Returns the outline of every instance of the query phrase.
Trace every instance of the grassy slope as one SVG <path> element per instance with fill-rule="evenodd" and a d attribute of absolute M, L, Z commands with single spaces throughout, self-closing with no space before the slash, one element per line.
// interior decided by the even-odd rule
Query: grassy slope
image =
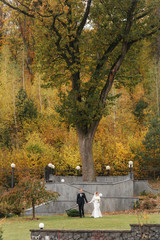
<path fill-rule="evenodd" d="M 30 233 L 29 229 L 37 229 L 41 221 L 45 224 L 45 229 L 130 229 L 130 228 L 129 224 L 136 223 L 138 223 L 137 216 L 135 215 L 107 215 L 99 219 L 95 219 L 91 218 L 88 216 L 85 218 L 79 219 L 81 218 L 70 218 L 66 216 L 44 216 L 39 218 L 41 219 L 37 220 L 33 220 L 35 221 L 25 218 L 27 217 L 15 217 L 10 219 L 6 219 L 4 222 L 3 227 L 3 240 L 21 240 L 23 236 L 23 240 L 29 240 L 30 238 Z M 148 221 L 147 219 L 147 223 L 159 223 L 160 225 L 160 219 L 159 215 L 150 215 Z M 142 222 L 146 223 L 145 219 L 142 219 Z"/>

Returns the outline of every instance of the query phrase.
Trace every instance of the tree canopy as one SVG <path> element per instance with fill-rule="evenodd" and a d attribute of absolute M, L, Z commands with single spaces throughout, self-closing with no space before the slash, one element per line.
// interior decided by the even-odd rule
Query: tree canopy
<path fill-rule="evenodd" d="M 86 181 L 95 181 L 95 175 L 92 146 L 94 137 L 98 126 L 109 104 L 111 89 L 115 80 L 118 83 L 118 77 L 117 73 L 121 71 L 121 67 L 125 62 L 129 53 L 136 50 L 136 46 L 141 40 L 146 39 L 157 33 L 159 29 L 159 19 L 158 14 L 159 0 L 150 1 L 138 0 L 100 0 L 88 0 L 84 1 L 76 0 L 70 0 L 40 1 L 36 0 L 28 1 L 12 1 L 0 0 L 3 4 L 33 20 L 33 25 L 35 48 L 35 68 L 40 74 L 44 82 L 43 87 L 49 87 L 58 89 L 60 102 L 58 104 L 57 109 L 64 121 L 76 128 L 79 139 L 80 155 L 81 153 L 83 178 Z"/>

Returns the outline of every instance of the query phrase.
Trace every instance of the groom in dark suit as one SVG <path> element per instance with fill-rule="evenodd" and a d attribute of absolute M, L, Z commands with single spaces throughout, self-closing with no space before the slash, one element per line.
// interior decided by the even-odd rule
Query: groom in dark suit
<path fill-rule="evenodd" d="M 84 206 L 85 202 L 88 203 L 85 193 L 83 193 L 82 189 L 80 189 L 78 194 L 77 195 L 77 204 L 79 207 L 79 214 L 81 219 L 83 215 L 84 218 L 85 217 L 84 214 Z"/>

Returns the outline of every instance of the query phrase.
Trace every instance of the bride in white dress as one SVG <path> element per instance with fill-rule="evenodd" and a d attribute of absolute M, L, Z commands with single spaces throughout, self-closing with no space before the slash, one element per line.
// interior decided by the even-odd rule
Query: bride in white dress
<path fill-rule="evenodd" d="M 91 201 L 88 203 L 93 203 L 94 207 L 94 209 L 92 213 L 91 217 L 98 218 L 98 217 L 102 217 L 101 211 L 100 208 L 100 200 L 101 202 L 100 196 L 98 192 L 95 192 L 93 197 Z"/>

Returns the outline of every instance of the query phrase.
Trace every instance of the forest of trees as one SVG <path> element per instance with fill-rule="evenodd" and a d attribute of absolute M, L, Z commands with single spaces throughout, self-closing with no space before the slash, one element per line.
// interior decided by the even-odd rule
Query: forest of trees
<path fill-rule="evenodd" d="M 160 173 L 160 77 L 160 25 L 159 21 L 160 11 L 160 0 L 148 1 L 124 0 L 90 1 L 58 0 L 6 1 L 0 0 L 0 183 L 6 186 L 10 184 L 12 162 L 16 163 L 15 174 L 16 181 L 25 176 L 32 175 L 44 178 L 44 168 L 50 162 L 54 164 L 56 175 L 77 175 L 76 166 L 80 165 L 85 180 L 91 181 L 95 180 L 95 175 L 106 175 L 106 165 L 111 166 L 110 175 L 121 175 L 129 173 L 128 162 L 133 160 L 135 178 L 157 177 Z"/>

